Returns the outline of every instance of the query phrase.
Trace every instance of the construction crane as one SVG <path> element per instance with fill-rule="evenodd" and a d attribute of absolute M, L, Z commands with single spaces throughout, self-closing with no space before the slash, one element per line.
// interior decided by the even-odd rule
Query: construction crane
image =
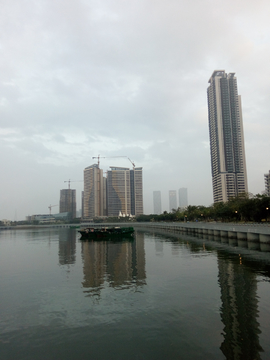
<path fill-rule="evenodd" d="M 69 179 L 70 180 L 64 181 L 64 183 L 68 182 L 68 189 L 70 189 L 70 182 L 83 182 L 83 180 L 77 180 L 73 181 Z"/>
<path fill-rule="evenodd" d="M 98 161 L 98 167 L 99 169 L 100 159 L 101 158 L 123 158 L 127 156 L 112 156 L 102 157 L 99 155 L 96 157 L 92 157 L 92 159 L 96 159 L 97 157 Z"/>
<path fill-rule="evenodd" d="M 56 206 L 60 206 L 58 204 L 56 205 L 49 205 L 48 207 L 50 210 L 50 217 L 51 215 L 51 208 Z"/>
<path fill-rule="evenodd" d="M 129 161 L 130 161 L 133 166 L 133 170 L 135 170 L 135 163 L 131 161 L 132 160 L 128 157 L 127 157 Z"/>
<path fill-rule="evenodd" d="M 104 157 L 100 157 L 100 155 L 96 156 L 98 157 L 92 157 L 92 159 L 93 159 L 97 158 L 98 160 L 98 167 L 99 169 L 100 159 L 101 158 L 106 158 Z"/>

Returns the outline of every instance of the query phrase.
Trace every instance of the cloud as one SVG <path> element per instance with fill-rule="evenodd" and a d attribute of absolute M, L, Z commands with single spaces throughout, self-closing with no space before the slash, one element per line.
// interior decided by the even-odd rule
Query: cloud
<path fill-rule="evenodd" d="M 21 201 L 8 203 L 9 193 L 19 193 L 21 185 L 15 186 L 18 167 L 24 175 L 26 190 L 29 199 L 38 195 L 40 207 L 44 212 L 43 202 L 47 202 L 49 191 L 58 202 L 58 189 L 64 183 L 56 178 L 79 178 L 84 167 L 94 163 L 92 157 L 100 154 L 106 158 L 100 163 L 107 167 L 111 164 L 110 156 L 128 156 L 136 165 L 144 167 L 145 212 L 152 212 L 152 191 L 159 187 L 167 199 L 167 190 L 187 186 L 191 203 L 209 205 L 212 201 L 206 89 L 208 80 L 215 69 L 223 69 L 237 74 L 239 93 L 242 97 L 248 171 L 251 193 L 263 190 L 263 173 L 268 171 L 267 154 L 270 149 L 268 140 L 269 88 L 270 27 L 268 17 L 270 4 L 267 0 L 250 1 L 231 0 L 157 1 L 149 0 L 130 2 L 123 1 L 69 0 L 16 0 L 12 2 L 3 0 L 1 4 L 0 25 L 0 66 L 1 70 L 0 95 L 0 128 L 1 150 L 5 155 L 2 164 L 5 187 L 0 194 L 7 205 L 0 211 L 0 217 L 13 217 L 15 203 L 21 218 L 26 214 Z M 131 165 L 126 158 L 114 158 L 114 163 L 125 166 Z M 35 184 L 28 190 L 27 179 L 31 182 L 34 167 L 40 170 L 34 173 Z M 29 212 L 40 211 L 37 204 L 32 208 L 33 201 L 29 201 Z M 53 173 L 54 182 L 45 180 L 46 172 Z M 46 187 L 46 197 L 42 197 L 43 188 Z"/>

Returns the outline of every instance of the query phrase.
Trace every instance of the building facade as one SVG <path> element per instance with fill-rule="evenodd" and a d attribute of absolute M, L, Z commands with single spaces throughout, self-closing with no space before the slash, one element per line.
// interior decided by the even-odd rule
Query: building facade
<path fill-rule="evenodd" d="M 153 191 L 153 207 L 154 211 L 153 213 L 158 215 L 161 214 L 162 210 L 161 205 L 161 191 Z"/>
<path fill-rule="evenodd" d="M 173 211 L 171 210 L 174 209 L 176 210 L 178 208 L 177 205 L 177 199 L 176 190 L 169 190 L 169 211 Z"/>
<path fill-rule="evenodd" d="M 180 188 L 178 191 L 179 207 L 182 209 L 187 207 L 188 205 L 188 199 L 187 188 Z"/>
<path fill-rule="evenodd" d="M 227 74 L 224 70 L 215 70 L 209 80 L 209 86 L 207 91 L 208 99 L 208 113 L 212 178 L 214 202 L 228 201 L 230 197 L 238 196 L 239 194 L 248 192 L 246 166 L 243 127 L 241 102 L 241 98 L 238 94 L 237 84 L 237 80 L 234 73 Z"/>
<path fill-rule="evenodd" d="M 130 172 L 130 181 L 131 201 L 131 215 L 135 215 L 135 216 L 143 214 L 143 178 L 142 167 L 135 168 L 135 166 Z"/>
<path fill-rule="evenodd" d="M 104 185 L 103 174 L 103 170 L 99 168 L 98 164 L 94 164 L 84 169 L 84 181 L 83 204 L 83 219 L 88 220 L 92 219 L 95 217 L 104 216 L 104 200 L 103 198 L 104 194 L 103 183 Z"/>
<path fill-rule="evenodd" d="M 60 190 L 60 194 L 59 211 L 61 213 L 66 213 L 66 212 L 70 214 L 70 219 L 72 219 L 76 218 L 76 190 L 74 189 L 62 189 L 64 190 Z"/>
<path fill-rule="evenodd" d="M 270 196 L 270 169 L 268 174 L 264 174 L 265 186 L 265 194 L 268 196 Z"/>
<path fill-rule="evenodd" d="M 119 216 L 120 213 L 126 216 L 133 215 L 137 216 L 143 213 L 143 189 L 142 172 L 142 168 L 135 168 L 131 171 L 129 168 L 121 167 L 110 167 L 110 169 L 107 173 L 107 212 L 108 216 Z"/>
<path fill-rule="evenodd" d="M 81 219 L 84 219 L 84 191 L 82 191 L 81 194 Z"/>

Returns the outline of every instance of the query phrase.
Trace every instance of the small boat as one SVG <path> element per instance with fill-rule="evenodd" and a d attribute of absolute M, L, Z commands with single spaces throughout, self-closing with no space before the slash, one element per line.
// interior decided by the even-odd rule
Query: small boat
<path fill-rule="evenodd" d="M 91 227 L 80 230 L 79 231 L 80 235 L 81 233 L 81 239 L 91 239 L 102 238 L 121 237 L 132 236 L 134 232 L 134 228 L 132 227 L 108 227 L 98 228 Z"/>

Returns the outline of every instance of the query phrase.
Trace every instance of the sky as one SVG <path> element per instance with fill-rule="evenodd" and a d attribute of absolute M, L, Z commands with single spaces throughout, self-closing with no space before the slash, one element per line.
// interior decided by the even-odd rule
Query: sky
<path fill-rule="evenodd" d="M 59 205 L 60 190 L 68 187 L 68 179 L 72 188 L 77 190 L 77 209 L 81 209 L 81 192 L 83 188 L 83 169 L 97 162 L 93 157 L 101 155 L 100 166 L 105 172 L 111 166 L 133 167 L 128 158 L 138 167 L 143 167 L 144 213 L 153 213 L 153 191 L 160 190 L 162 194 L 162 210 L 168 210 L 168 191 L 187 187 L 189 204 L 210 206 L 213 202 L 208 124 L 207 95 L 208 81 L 214 70 L 223 70 L 236 73 L 239 93 L 242 97 L 242 105 L 249 193 L 257 194 L 264 191 L 264 174 L 269 172 L 270 134 L 270 0 L 138 0 L 134 1 L 108 0 L 0 0 L 0 149 L 1 153 L 0 219 L 23 220 L 28 215 L 49 213 L 48 205 Z M 58 206 L 53 206 L 52 213 L 59 212 Z"/>

